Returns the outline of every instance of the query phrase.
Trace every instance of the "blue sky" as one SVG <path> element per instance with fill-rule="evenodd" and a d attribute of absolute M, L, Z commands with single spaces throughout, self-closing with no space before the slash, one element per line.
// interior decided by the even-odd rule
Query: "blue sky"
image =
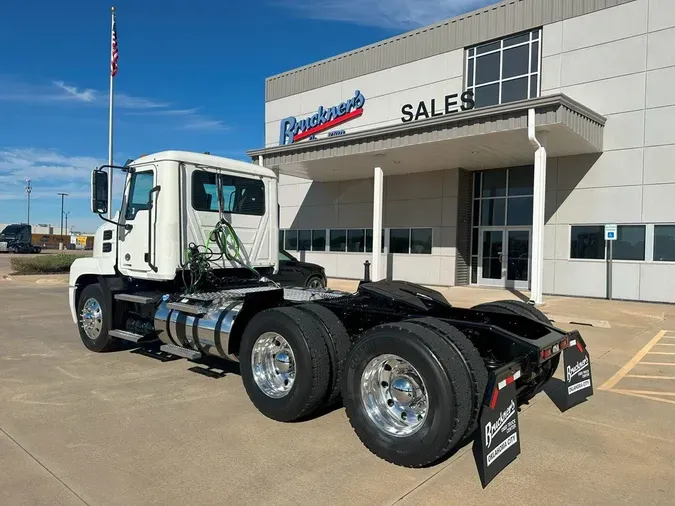
<path fill-rule="evenodd" d="M 245 160 L 245 150 L 264 146 L 264 78 L 485 5 L 495 0 L 203 0 L 181 1 L 172 0 L 117 0 L 116 6 L 119 49 L 119 73 L 115 79 L 115 163 L 167 148 L 206 152 Z M 68 192 L 65 208 L 76 230 L 93 231 L 101 222 L 89 212 L 89 175 L 92 168 L 107 161 L 110 16 L 111 3 L 99 0 L 25 0 L 0 3 L 0 223 L 26 221 L 25 178 L 32 178 L 31 223 L 60 224 L 60 200 L 56 192 Z"/>

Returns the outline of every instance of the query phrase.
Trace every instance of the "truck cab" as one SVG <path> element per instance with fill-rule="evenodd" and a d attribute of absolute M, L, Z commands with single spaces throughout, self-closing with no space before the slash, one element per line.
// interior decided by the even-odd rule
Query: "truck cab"
<path fill-rule="evenodd" d="M 5 227 L 0 234 L 0 252 L 29 253 L 39 253 L 41 249 L 38 247 L 32 245 L 32 234 L 30 225 L 21 223 L 22 224 L 12 224 Z"/>
<path fill-rule="evenodd" d="M 75 313 L 77 294 L 90 282 L 98 281 L 98 276 L 113 276 L 155 282 L 178 282 L 189 258 L 190 245 L 210 249 L 210 266 L 217 271 L 232 269 L 234 274 L 247 270 L 242 264 L 270 275 L 278 270 L 277 176 L 272 170 L 253 164 L 204 154 L 176 151 L 165 151 L 139 158 L 121 169 L 126 175 L 121 205 L 114 220 L 106 220 L 95 233 L 93 257 L 76 259 L 70 271 L 70 304 L 73 320 L 78 321 Z M 92 173 L 92 211 L 103 217 L 108 211 L 108 177 L 105 171 L 97 170 Z M 237 240 L 230 234 L 225 240 L 239 258 L 239 262 L 224 255 L 212 234 L 221 217 L 218 195 L 219 186 L 223 194 L 222 215 L 236 232 Z"/>

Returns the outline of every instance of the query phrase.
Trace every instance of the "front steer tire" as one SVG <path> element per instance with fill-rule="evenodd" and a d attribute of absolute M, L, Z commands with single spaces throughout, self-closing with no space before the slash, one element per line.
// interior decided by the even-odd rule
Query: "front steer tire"
<path fill-rule="evenodd" d="M 472 391 L 468 374 L 459 351 L 436 332 L 411 321 L 379 325 L 367 331 L 357 340 L 348 357 L 343 381 L 343 400 L 349 420 L 356 434 L 364 445 L 377 456 L 393 464 L 414 468 L 431 465 L 444 458 L 463 439 L 473 414 Z M 364 372 L 370 362 L 383 355 L 395 355 L 407 362 L 418 372 L 425 389 L 428 400 L 426 415 L 422 417 L 421 425 L 410 435 L 394 435 L 375 422 L 366 407 L 367 402 L 372 406 L 374 396 L 364 395 L 361 386 L 364 381 Z"/>
<path fill-rule="evenodd" d="M 287 307 L 267 309 L 256 315 L 246 327 L 242 336 L 239 359 L 243 384 L 251 401 L 261 413 L 271 419 L 282 422 L 291 422 L 307 417 L 319 408 L 325 399 L 329 387 L 330 369 L 330 360 L 322 330 L 314 317 L 296 308 Z M 265 393 L 255 379 L 252 361 L 253 351 L 256 341 L 267 333 L 275 333 L 281 336 L 291 348 L 294 359 L 295 376 L 289 391 L 283 396 L 276 398 Z"/>
<path fill-rule="evenodd" d="M 83 343 L 89 350 L 101 353 L 116 350 L 119 346 L 119 340 L 110 336 L 108 333 L 111 328 L 111 317 L 102 288 L 97 282 L 86 286 L 81 292 L 77 302 L 77 310 L 78 328 L 81 339 Z M 98 307 L 101 311 L 100 318 L 93 318 L 96 322 L 97 328 L 100 324 L 100 329 L 96 335 L 88 335 L 83 323 L 83 313 L 86 304 L 88 308 L 93 308 Z"/>

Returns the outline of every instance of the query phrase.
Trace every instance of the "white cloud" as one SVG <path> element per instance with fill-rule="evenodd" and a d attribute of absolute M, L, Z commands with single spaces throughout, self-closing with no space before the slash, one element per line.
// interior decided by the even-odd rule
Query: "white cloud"
<path fill-rule="evenodd" d="M 103 91 L 87 88 L 83 89 L 61 80 L 54 81 L 49 85 L 37 85 L 0 75 L 0 101 L 19 103 L 38 104 L 49 103 L 62 105 L 66 103 L 78 103 L 85 107 L 108 107 L 109 101 L 108 91 Z M 206 130 L 223 130 L 227 128 L 222 120 L 214 119 L 200 112 L 200 108 L 174 108 L 171 103 L 143 97 L 132 96 L 121 92 L 115 92 L 114 103 L 115 110 L 124 115 L 164 115 L 173 116 L 177 119 L 170 125 L 178 128 Z"/>
<path fill-rule="evenodd" d="M 65 192 L 69 194 L 68 199 L 89 198 L 90 173 L 93 169 L 106 163 L 103 159 L 87 156 L 68 156 L 61 153 L 56 150 L 32 148 L 20 148 L 18 149 L 0 149 L 0 200 L 25 200 L 25 192 L 26 178 L 30 178 L 32 187 L 31 199 L 58 199 L 57 192 Z M 123 184 L 123 175 L 117 171 L 113 179 L 113 190 L 115 195 L 120 195 Z"/>
<path fill-rule="evenodd" d="M 441 21 L 486 5 L 496 3 L 497 0 L 324 0 L 320 2 L 315 0 L 281 0 L 272 0 L 273 3 L 293 11 L 307 18 L 326 20 L 398 30 L 409 30 Z"/>
<path fill-rule="evenodd" d="M 73 86 L 68 86 L 62 81 L 54 81 L 53 84 L 57 87 L 65 91 L 67 95 L 77 100 L 90 103 L 96 99 L 96 94 L 95 90 L 90 89 L 86 89 L 81 91 L 77 88 Z"/>

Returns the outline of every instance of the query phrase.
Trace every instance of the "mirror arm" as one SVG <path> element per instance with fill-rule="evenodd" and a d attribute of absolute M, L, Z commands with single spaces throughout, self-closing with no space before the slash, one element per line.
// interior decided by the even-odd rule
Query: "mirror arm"
<path fill-rule="evenodd" d="M 104 221 L 111 224 L 115 225 L 119 227 L 123 227 L 128 231 L 132 229 L 133 228 L 131 224 L 125 224 L 120 222 L 116 222 L 107 218 L 102 214 L 98 214 L 99 217 Z"/>

